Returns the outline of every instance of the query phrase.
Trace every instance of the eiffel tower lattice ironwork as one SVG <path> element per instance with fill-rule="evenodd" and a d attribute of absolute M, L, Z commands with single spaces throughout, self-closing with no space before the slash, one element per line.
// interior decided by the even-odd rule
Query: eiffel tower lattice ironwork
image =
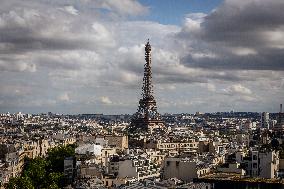
<path fill-rule="evenodd" d="M 145 46 L 145 60 L 146 62 L 144 66 L 144 73 L 142 91 L 142 97 L 139 101 L 139 104 L 137 112 L 133 115 L 130 126 L 130 132 L 150 131 L 150 132 L 154 131 L 152 130 L 158 128 L 163 128 L 165 127 L 164 123 L 161 119 L 161 117 L 157 110 L 157 107 L 155 99 L 153 95 L 152 73 L 151 66 L 151 46 L 148 38 L 148 41 Z"/>

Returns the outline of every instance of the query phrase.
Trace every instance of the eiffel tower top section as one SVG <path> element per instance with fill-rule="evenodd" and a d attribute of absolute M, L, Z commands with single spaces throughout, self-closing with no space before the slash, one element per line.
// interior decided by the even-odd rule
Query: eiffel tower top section
<path fill-rule="evenodd" d="M 153 100 L 154 99 L 153 94 L 152 76 L 151 63 L 151 46 L 148 38 L 148 41 L 145 46 L 145 60 L 146 62 L 144 66 L 144 75 L 143 79 L 142 94 L 143 99 L 149 99 Z"/>

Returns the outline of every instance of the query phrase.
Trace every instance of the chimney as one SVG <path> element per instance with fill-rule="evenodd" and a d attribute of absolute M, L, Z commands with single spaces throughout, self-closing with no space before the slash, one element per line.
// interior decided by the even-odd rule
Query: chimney
<path fill-rule="evenodd" d="M 280 104 L 280 113 L 282 113 L 282 104 Z"/>

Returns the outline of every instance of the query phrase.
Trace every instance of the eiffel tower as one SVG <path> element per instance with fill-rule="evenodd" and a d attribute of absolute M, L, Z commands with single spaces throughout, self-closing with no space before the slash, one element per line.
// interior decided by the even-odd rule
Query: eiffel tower
<path fill-rule="evenodd" d="M 156 129 L 162 129 L 166 128 L 164 123 L 161 119 L 161 117 L 157 110 L 156 101 L 153 95 L 152 73 L 151 66 L 151 46 L 148 38 L 148 41 L 145 46 L 145 60 L 146 62 L 144 66 L 144 73 L 142 91 L 142 97 L 139 101 L 139 104 L 137 112 L 132 116 L 131 123 L 128 129 L 129 133 L 129 134 L 134 133 L 151 133 Z"/>

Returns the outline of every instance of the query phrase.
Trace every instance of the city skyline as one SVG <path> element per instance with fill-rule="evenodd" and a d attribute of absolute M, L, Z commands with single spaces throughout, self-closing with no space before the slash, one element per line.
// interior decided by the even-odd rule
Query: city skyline
<path fill-rule="evenodd" d="M 136 110 L 142 86 L 145 41 L 149 38 L 152 46 L 152 55 L 154 93 L 160 113 L 180 113 L 231 111 L 278 112 L 279 106 L 284 100 L 284 56 L 283 52 L 284 44 L 284 3 L 279 0 L 268 1 L 262 0 L 250 0 L 246 1 L 230 0 L 198 1 L 194 0 L 182 1 L 115 1 L 32 1 L 9 0 L 1 2 L 0 15 L 0 112 L 19 112 L 30 113 L 53 112 L 68 114 L 89 113 L 120 114 L 133 114 Z"/>

